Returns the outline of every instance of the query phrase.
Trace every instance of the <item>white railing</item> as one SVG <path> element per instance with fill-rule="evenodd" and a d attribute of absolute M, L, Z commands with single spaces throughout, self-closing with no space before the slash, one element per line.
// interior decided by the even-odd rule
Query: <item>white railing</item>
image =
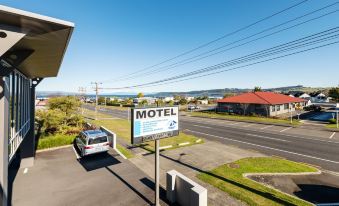
<path fill-rule="evenodd" d="M 16 133 L 14 132 L 11 134 L 15 133 L 11 138 L 9 141 L 9 161 L 11 161 L 13 157 L 20 145 L 23 140 L 27 134 L 30 128 L 30 120 L 27 120 L 22 126 Z"/>

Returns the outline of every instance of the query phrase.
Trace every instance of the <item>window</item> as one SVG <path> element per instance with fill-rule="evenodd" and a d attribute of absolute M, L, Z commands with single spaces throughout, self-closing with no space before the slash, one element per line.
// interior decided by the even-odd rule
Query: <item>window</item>
<path fill-rule="evenodd" d="M 95 144 L 104 143 L 108 141 L 107 139 L 107 136 L 100 136 L 102 137 L 90 138 L 88 144 L 89 145 Z"/>
<path fill-rule="evenodd" d="M 289 104 L 287 103 L 288 104 L 284 104 L 284 110 L 288 110 L 289 108 Z"/>
<path fill-rule="evenodd" d="M 280 105 L 276 105 L 277 108 L 275 109 L 278 111 L 280 111 Z"/>
<path fill-rule="evenodd" d="M 272 112 L 275 112 L 275 105 L 270 106 L 272 107 Z"/>

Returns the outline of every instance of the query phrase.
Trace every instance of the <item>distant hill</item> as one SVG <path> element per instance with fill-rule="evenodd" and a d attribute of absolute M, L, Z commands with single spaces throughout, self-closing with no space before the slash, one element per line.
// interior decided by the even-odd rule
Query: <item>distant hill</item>
<path fill-rule="evenodd" d="M 184 92 L 167 92 L 149 93 L 145 93 L 145 96 L 154 97 L 162 97 L 178 95 L 183 96 L 191 96 L 195 97 L 200 96 L 222 96 L 226 93 L 238 94 L 241 93 L 253 91 L 253 88 L 249 89 L 249 88 L 240 89 L 242 88 L 225 88 L 223 89 L 200 90 Z M 263 88 L 262 91 L 270 91 L 274 92 L 287 93 L 292 91 L 297 92 L 295 91 L 305 92 L 309 93 L 317 91 L 326 91 L 330 88 L 310 87 L 305 87 L 302 85 L 297 85 L 295 86 L 289 86 L 273 88 Z M 44 91 L 37 91 L 37 96 L 40 97 L 60 96 L 69 95 L 77 95 L 77 93 L 56 91 L 58 92 Z M 135 97 L 137 93 L 129 93 L 119 92 L 117 93 L 105 93 L 100 95 L 105 96 L 110 96 L 131 97 Z M 88 94 L 88 96 L 94 96 L 94 94 Z"/>

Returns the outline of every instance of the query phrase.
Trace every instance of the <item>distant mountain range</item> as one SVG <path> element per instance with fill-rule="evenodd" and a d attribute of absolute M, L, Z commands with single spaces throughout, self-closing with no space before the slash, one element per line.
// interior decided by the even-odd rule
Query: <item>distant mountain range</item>
<path fill-rule="evenodd" d="M 253 88 L 249 89 L 249 88 L 240 89 L 242 88 L 225 88 L 223 89 L 200 90 L 184 92 L 167 92 L 149 93 L 145 93 L 145 96 L 158 97 L 162 97 L 178 95 L 183 96 L 222 96 L 226 93 L 232 93 L 236 94 L 241 93 L 253 91 Z M 286 93 L 291 91 L 312 92 L 321 90 L 322 91 L 330 88 L 310 87 L 305 87 L 302 85 L 298 85 L 296 86 L 291 86 L 272 88 L 263 88 L 262 91 L 268 91 Z M 60 96 L 71 95 L 77 95 L 79 94 L 74 92 L 50 91 L 37 91 L 37 96 L 40 97 Z M 100 95 L 105 96 L 110 96 L 129 97 L 133 97 L 137 95 L 137 93 L 117 92 L 119 93 L 105 93 Z M 94 94 L 89 94 L 86 96 L 94 96 Z"/>

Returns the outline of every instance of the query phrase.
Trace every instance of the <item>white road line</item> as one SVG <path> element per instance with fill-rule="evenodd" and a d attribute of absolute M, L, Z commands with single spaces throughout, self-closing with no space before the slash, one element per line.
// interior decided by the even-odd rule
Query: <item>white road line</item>
<path fill-rule="evenodd" d="M 237 123 L 228 124 L 231 125 L 236 125 L 241 123 L 243 122 L 235 122 Z"/>
<path fill-rule="evenodd" d="M 80 157 L 77 152 L 75 148 L 74 147 L 73 145 L 72 147 L 77 159 L 80 159 Z"/>
<path fill-rule="evenodd" d="M 273 140 L 286 142 L 290 142 L 291 141 L 280 139 L 270 137 L 258 135 L 252 134 L 247 133 L 249 134 L 245 134 L 248 136 L 259 137 L 260 138 L 269 139 Z"/>
<path fill-rule="evenodd" d="M 339 144 L 339 142 L 338 141 L 334 141 L 318 139 L 318 138 L 321 138 L 318 136 L 312 136 L 315 138 L 309 137 L 305 137 L 288 134 L 284 133 L 280 133 L 272 131 L 268 131 L 264 130 L 264 131 L 256 129 L 250 129 L 242 128 L 243 130 L 250 131 L 261 132 L 267 134 L 271 134 L 275 135 L 277 134 L 289 137 L 293 137 L 301 139 L 305 139 L 310 140 L 323 142 L 330 143 Z M 228 128 L 238 128 L 240 127 L 236 127 L 230 126 L 233 124 L 217 124 L 217 126 Z M 207 123 L 211 123 L 215 124 L 218 122 L 206 121 L 196 121 L 196 120 L 193 122 L 205 124 Z M 239 122 L 235 124 L 242 123 L 243 122 Z M 192 122 L 193 121 L 189 121 L 187 122 Z M 274 126 L 276 125 L 271 125 Z M 187 121 L 187 119 L 185 120 Z M 316 137 L 317 139 L 315 139 Z"/>
<path fill-rule="evenodd" d="M 259 129 L 265 129 L 275 126 L 273 125 L 268 125 L 270 126 L 266 126 L 262 128 Z"/>
<path fill-rule="evenodd" d="M 213 129 L 211 127 L 198 125 L 192 125 L 192 126 L 204 128 Z"/>
<path fill-rule="evenodd" d="M 23 172 L 23 174 L 26 174 L 28 172 L 28 168 L 25 168 Z"/>
<path fill-rule="evenodd" d="M 333 132 L 331 136 L 328 138 L 332 139 L 336 133 L 337 132 Z"/>
<path fill-rule="evenodd" d="M 253 125 L 254 124 L 249 124 L 242 126 L 243 127 L 249 127 Z"/>
<path fill-rule="evenodd" d="M 263 148 L 272 150 L 286 153 L 296 155 L 305 157 L 318 160 L 329 162 L 337 164 L 339 164 L 339 162 L 326 159 L 321 158 L 308 155 L 306 155 L 298 153 L 285 150 L 274 148 L 266 146 L 255 144 L 243 141 L 233 139 L 229 138 L 223 137 L 218 136 L 204 133 L 190 130 L 187 129 L 187 131 L 194 133 L 200 134 L 204 135 L 228 140 L 245 144 L 254 146 Z"/>
<path fill-rule="evenodd" d="M 288 130 L 292 128 L 293 127 L 290 127 L 286 128 L 280 131 L 281 132 L 287 131 Z"/>

